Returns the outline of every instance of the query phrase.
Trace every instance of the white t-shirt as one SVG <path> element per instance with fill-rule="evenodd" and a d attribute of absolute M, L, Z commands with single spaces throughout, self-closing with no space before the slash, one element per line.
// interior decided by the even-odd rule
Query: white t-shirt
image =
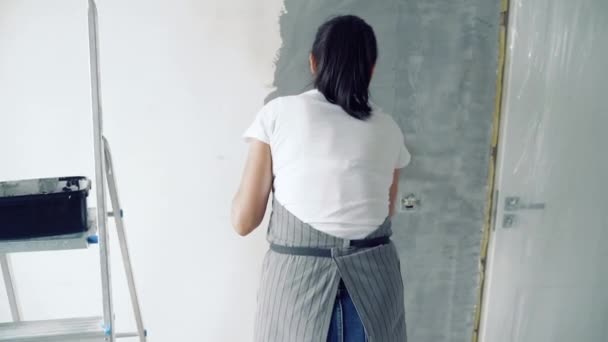
<path fill-rule="evenodd" d="M 350 116 L 339 106 L 331 103 L 317 90 L 312 90 L 299 95 L 276 98 L 265 105 L 244 135 L 246 139 L 254 138 L 270 145 L 272 155 L 274 179 L 274 194 L 277 201 L 298 218 L 314 228 L 337 237 L 351 239 L 362 239 L 375 230 L 387 218 L 389 211 L 389 191 L 394 170 L 405 167 L 409 162 L 411 157 L 405 145 L 402 132 L 393 119 L 374 106 L 372 116 L 364 122 Z"/>

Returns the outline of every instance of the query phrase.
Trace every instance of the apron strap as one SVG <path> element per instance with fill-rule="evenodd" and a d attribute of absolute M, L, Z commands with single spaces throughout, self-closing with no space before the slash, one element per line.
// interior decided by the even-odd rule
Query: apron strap
<path fill-rule="evenodd" d="M 270 249 L 277 253 L 295 255 L 319 257 L 332 257 L 332 248 L 299 247 L 297 246 L 287 246 L 271 243 L 270 245 Z M 370 248 L 390 243 L 390 237 L 386 236 L 376 238 L 356 240 L 350 240 L 349 245 L 345 248 L 353 247 L 357 249 L 363 249 Z"/>

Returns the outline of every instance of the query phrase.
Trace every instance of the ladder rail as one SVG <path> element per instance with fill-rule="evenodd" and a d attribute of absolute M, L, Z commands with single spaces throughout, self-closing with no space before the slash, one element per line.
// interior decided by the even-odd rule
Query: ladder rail
<path fill-rule="evenodd" d="M 98 40 L 98 17 L 97 8 L 94 0 L 89 0 L 88 16 L 90 67 L 93 123 L 96 191 L 97 199 L 97 220 L 98 226 L 100 258 L 102 289 L 104 328 L 107 334 L 107 342 L 115 342 L 114 321 L 114 313 L 112 295 L 109 248 L 109 232 L 107 228 L 107 220 L 106 197 L 103 136 L 102 130 L 103 126 L 100 85 L 99 51 Z"/>
<path fill-rule="evenodd" d="M 102 137 L 105 149 L 105 157 L 106 173 L 112 208 L 122 257 L 123 264 L 128 284 L 133 312 L 135 316 L 138 334 L 140 342 L 146 342 L 146 335 L 138 295 L 136 288 L 133 271 L 123 218 L 123 212 L 121 208 L 118 193 L 110 146 L 106 138 Z"/>
<path fill-rule="evenodd" d="M 0 268 L 2 269 L 2 273 L 7 294 L 12 318 L 14 322 L 22 322 L 22 312 L 18 298 L 16 287 L 14 282 L 14 278 L 12 270 L 12 267 L 9 255 L 5 254 L 0 254 Z"/>

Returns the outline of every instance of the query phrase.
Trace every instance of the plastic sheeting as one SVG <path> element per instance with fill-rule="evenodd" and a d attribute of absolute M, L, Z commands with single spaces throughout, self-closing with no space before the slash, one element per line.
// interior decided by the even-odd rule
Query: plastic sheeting
<path fill-rule="evenodd" d="M 485 342 L 593 342 L 608 341 L 608 273 L 605 265 L 608 260 L 608 179 L 608 145 L 605 140 L 608 117 L 605 83 L 608 78 L 608 3 L 604 0 L 516 0 L 511 3 L 506 81 L 499 160 L 497 216 L 490 248 L 489 265 L 481 338 Z"/>

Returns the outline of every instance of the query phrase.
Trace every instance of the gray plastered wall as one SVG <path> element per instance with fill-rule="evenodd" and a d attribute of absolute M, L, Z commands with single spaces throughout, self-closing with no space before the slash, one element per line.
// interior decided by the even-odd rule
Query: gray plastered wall
<path fill-rule="evenodd" d="M 420 205 L 413 210 L 403 211 L 394 219 L 394 240 L 401 256 L 406 290 L 406 308 L 409 342 L 444 342 L 471 341 L 478 283 L 479 259 L 488 168 L 498 53 L 499 0 L 387 0 L 373 1 L 367 0 L 315 1 L 285 0 L 285 13 L 279 18 L 283 44 L 279 52 L 274 84 L 278 88 L 268 98 L 299 93 L 310 88 L 312 82 L 308 66 L 308 55 L 317 27 L 332 15 L 357 14 L 373 25 L 378 38 L 380 56 L 372 86 L 372 100 L 394 117 L 404 132 L 407 145 L 413 156 L 412 162 L 401 174 L 400 195 L 412 193 L 420 200 Z"/>

